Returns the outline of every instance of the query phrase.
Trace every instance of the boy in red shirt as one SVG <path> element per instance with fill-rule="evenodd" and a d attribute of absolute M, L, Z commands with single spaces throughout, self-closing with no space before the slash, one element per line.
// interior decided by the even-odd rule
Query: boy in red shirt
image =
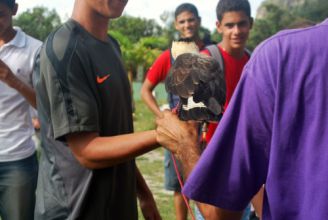
<path fill-rule="evenodd" d="M 221 34 L 222 38 L 221 42 L 217 46 L 223 60 L 223 65 L 226 84 L 226 101 L 224 106 L 224 110 L 227 108 L 236 87 L 239 81 L 243 69 L 250 57 L 250 54 L 246 50 L 246 43 L 253 24 L 253 19 L 251 16 L 251 9 L 248 0 L 220 0 L 216 8 L 217 20 L 216 24 L 218 33 Z M 253 198 L 252 202 L 256 209 L 258 215 L 261 215 L 262 191 L 261 191 Z M 209 142 L 218 124 L 216 123 L 209 124 L 206 141 Z M 208 49 L 206 49 L 201 52 L 208 55 L 212 55 Z M 243 219 L 248 217 L 244 216 Z M 197 216 L 199 220 L 199 216 Z"/>
<path fill-rule="evenodd" d="M 226 102 L 224 106 L 224 110 L 226 109 L 240 78 L 243 68 L 249 59 L 249 54 L 245 50 L 246 44 L 253 22 L 250 12 L 250 6 L 248 0 L 220 0 L 217 6 L 216 12 L 218 21 L 216 23 L 218 33 L 222 35 L 222 41 L 217 46 L 222 56 L 223 60 L 224 72 L 226 84 Z M 210 124 L 206 138 L 208 142 L 212 136 L 218 124 Z M 211 55 L 209 51 L 206 49 L 201 52 L 206 54 Z"/>

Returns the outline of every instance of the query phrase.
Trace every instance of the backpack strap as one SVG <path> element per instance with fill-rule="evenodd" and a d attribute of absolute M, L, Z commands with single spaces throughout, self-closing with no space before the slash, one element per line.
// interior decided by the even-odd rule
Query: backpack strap
<path fill-rule="evenodd" d="M 170 109 L 174 109 L 179 103 L 180 99 L 179 96 L 175 95 L 174 94 L 169 92 L 168 95 L 168 101 Z M 172 51 L 173 50 L 169 49 L 170 55 L 170 62 L 171 66 L 173 65 L 174 61 L 173 54 L 172 56 Z"/>
<path fill-rule="evenodd" d="M 74 28 L 70 34 L 65 51 L 63 58 L 60 59 L 55 52 L 54 47 L 54 41 L 55 35 L 57 31 L 51 33 L 48 38 L 45 44 L 45 51 L 50 63 L 51 63 L 57 76 L 60 83 L 64 98 L 64 101 L 69 115 L 76 115 L 74 112 L 75 110 L 73 106 L 73 103 L 70 91 L 69 90 L 68 82 L 68 78 L 66 74 L 69 71 L 70 65 L 69 65 L 72 55 L 73 54 L 77 44 L 77 36 L 75 32 L 78 30 Z M 73 120 L 75 119 L 71 119 L 69 120 Z M 68 123 L 72 123 L 74 122 L 70 122 Z"/>
<path fill-rule="evenodd" d="M 221 69 L 222 70 L 219 77 L 223 79 L 225 79 L 224 61 L 221 52 L 216 44 L 211 44 L 213 45 L 206 46 L 206 48 L 209 52 L 211 56 L 212 57 L 218 62 L 219 66 Z M 224 89 L 224 93 L 226 93 L 226 84 L 225 84 Z M 222 112 L 220 118 L 218 121 L 220 121 L 222 116 Z M 221 106 L 221 109 L 223 109 L 223 106 Z M 223 81 L 225 82 L 225 80 Z"/>
<path fill-rule="evenodd" d="M 206 48 L 209 52 L 212 57 L 216 60 L 217 60 L 220 66 L 224 73 L 224 61 L 221 53 L 217 45 L 215 44 L 211 44 L 213 45 L 206 46 Z M 244 50 L 248 57 L 250 58 L 252 53 L 251 51 L 246 48 Z"/>
<path fill-rule="evenodd" d="M 216 60 L 218 61 L 220 67 L 223 71 L 224 73 L 224 61 L 221 53 L 217 45 L 215 44 L 207 46 L 206 47 L 206 48 L 209 52 L 212 57 Z"/>

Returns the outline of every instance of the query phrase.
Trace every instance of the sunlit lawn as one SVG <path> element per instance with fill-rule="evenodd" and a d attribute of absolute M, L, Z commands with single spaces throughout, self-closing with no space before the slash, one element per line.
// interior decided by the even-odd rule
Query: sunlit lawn
<path fill-rule="evenodd" d="M 163 220 L 171 220 L 175 219 L 173 203 L 173 198 L 172 193 L 164 190 L 164 171 L 163 164 L 164 152 L 162 148 L 158 149 L 137 158 L 137 162 L 138 166 L 142 173 L 154 196 L 158 206 L 161 215 Z M 134 117 L 134 122 L 135 130 L 138 131 L 154 129 L 155 128 L 154 117 L 152 113 L 143 103 L 144 102 L 140 101 L 136 101 L 136 109 Z M 140 209 L 139 212 L 139 219 L 144 219 L 142 216 Z"/>

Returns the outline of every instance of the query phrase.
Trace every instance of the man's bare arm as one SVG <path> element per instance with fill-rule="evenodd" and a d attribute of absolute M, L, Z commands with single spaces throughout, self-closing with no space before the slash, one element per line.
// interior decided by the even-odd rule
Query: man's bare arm
<path fill-rule="evenodd" d="M 145 103 L 156 116 L 159 117 L 163 114 L 162 113 L 159 108 L 156 100 L 152 94 L 152 92 L 154 89 L 156 85 L 154 85 L 147 79 L 146 78 L 142 86 L 141 91 L 141 96 Z"/>
<path fill-rule="evenodd" d="M 36 95 L 34 89 L 30 87 L 30 86 L 26 84 L 14 75 L 9 67 L 1 60 L 0 61 L 0 80 L 7 84 L 10 87 L 14 89 L 20 93 L 30 104 L 32 106 L 35 108 L 36 108 Z"/>
<path fill-rule="evenodd" d="M 146 182 L 137 166 L 136 170 L 136 174 L 137 180 L 136 178 L 137 184 L 137 196 L 139 200 L 140 208 L 145 219 L 154 220 L 161 220 L 161 217 L 157 207 L 153 196 Z"/>
<path fill-rule="evenodd" d="M 197 162 L 200 156 L 201 151 L 198 145 L 198 138 L 197 123 L 188 121 L 189 122 L 180 121 L 177 116 L 173 113 L 169 111 L 163 111 L 163 117 L 158 117 L 156 121 L 157 125 L 157 130 L 156 128 L 157 136 L 157 142 L 172 152 L 181 163 L 184 172 L 184 176 L 187 177 Z"/>
<path fill-rule="evenodd" d="M 156 140 L 156 131 L 146 131 L 137 133 L 121 135 L 109 137 L 99 137 L 98 133 L 94 132 L 86 132 L 76 133 L 70 134 L 66 136 L 69 146 L 75 156 L 82 165 L 90 169 L 97 169 L 102 168 L 109 167 L 134 158 L 158 147 Z"/>
<path fill-rule="evenodd" d="M 157 124 L 157 140 L 161 145 L 166 147 L 169 150 L 180 160 L 183 170 L 185 179 L 189 179 L 187 178 L 200 158 L 201 152 L 198 141 L 197 123 L 191 122 L 180 121 L 175 114 L 168 111 L 163 111 L 163 117 L 157 118 L 156 122 Z M 240 220 L 243 212 L 238 212 L 226 210 L 204 203 L 196 202 L 196 203 L 206 220 Z"/>

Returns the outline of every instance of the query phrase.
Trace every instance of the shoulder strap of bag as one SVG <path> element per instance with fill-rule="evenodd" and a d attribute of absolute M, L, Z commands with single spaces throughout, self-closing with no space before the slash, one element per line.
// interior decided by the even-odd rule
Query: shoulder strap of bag
<path fill-rule="evenodd" d="M 217 45 L 215 44 L 207 46 L 206 47 L 206 48 L 209 52 L 212 57 L 216 60 L 218 61 L 220 67 L 223 71 L 224 73 L 224 61 L 221 53 Z"/>

